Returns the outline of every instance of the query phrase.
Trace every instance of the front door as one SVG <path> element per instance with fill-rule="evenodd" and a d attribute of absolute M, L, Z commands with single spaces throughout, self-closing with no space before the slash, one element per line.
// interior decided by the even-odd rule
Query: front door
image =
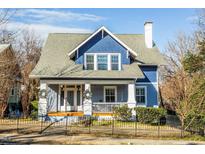
<path fill-rule="evenodd" d="M 65 86 L 61 89 L 60 94 L 60 111 L 82 111 L 82 86 L 78 86 L 74 85 L 76 86 L 70 86 L 65 88 Z"/>
<path fill-rule="evenodd" d="M 67 109 L 67 111 L 76 111 L 77 107 L 75 106 L 77 106 L 76 99 L 76 91 L 74 90 L 67 90 L 67 94 L 66 92 L 67 96 L 65 97 L 67 97 L 66 101 L 67 105 L 66 103 Z"/>

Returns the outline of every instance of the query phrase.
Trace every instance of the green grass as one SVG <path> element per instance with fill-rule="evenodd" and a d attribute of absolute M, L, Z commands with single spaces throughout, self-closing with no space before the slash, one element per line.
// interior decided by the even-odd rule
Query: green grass
<path fill-rule="evenodd" d="M 103 126 L 107 126 L 112 125 L 112 119 L 111 121 L 105 120 L 97 121 L 99 120 L 93 120 L 92 123 L 94 125 Z"/>

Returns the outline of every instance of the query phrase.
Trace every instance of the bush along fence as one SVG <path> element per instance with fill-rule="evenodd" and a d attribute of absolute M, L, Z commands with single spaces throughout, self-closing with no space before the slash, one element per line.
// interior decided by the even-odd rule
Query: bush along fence
<path fill-rule="evenodd" d="M 151 137 L 155 138 L 170 137 L 176 137 L 180 138 L 182 137 L 191 135 L 191 133 L 182 130 L 181 127 L 174 122 L 167 124 L 165 124 L 159 121 L 151 124 L 139 122 L 137 119 L 124 121 L 125 120 L 119 120 L 114 117 L 96 117 L 92 116 L 72 117 L 68 116 L 56 119 L 50 119 L 46 116 L 42 116 L 38 119 L 26 118 L 21 118 L 19 117 L 10 119 L 8 118 L 0 119 L 0 133 L 5 132 L 9 132 L 13 131 L 19 133 L 26 134 L 30 133 L 49 134 L 63 134 L 67 135 L 80 134 L 89 134 L 104 135 L 119 136 L 142 137 Z"/>
<path fill-rule="evenodd" d="M 196 133 L 199 133 L 205 129 L 203 124 L 198 127 L 197 123 L 202 119 L 200 114 L 198 118 L 195 118 L 193 125 L 189 125 L 188 129 L 184 130 L 181 125 L 177 117 L 172 115 L 168 115 L 164 109 L 160 108 L 139 107 L 133 108 L 136 114 L 134 117 L 132 113 L 134 111 L 125 105 L 120 107 L 115 107 L 113 110 L 113 116 L 107 117 L 103 116 L 99 117 L 95 116 L 76 116 L 54 117 L 49 117 L 45 115 L 39 116 L 40 117 L 31 115 L 30 118 L 12 117 L 7 116 L 7 118 L 0 119 L 0 133 L 3 132 L 15 131 L 19 133 L 24 133 L 55 134 L 62 133 L 66 135 L 78 134 L 83 133 L 87 133 L 101 135 L 123 136 L 140 137 L 155 137 L 159 138 L 166 137 L 177 137 L 181 138 L 186 136 L 190 136 Z M 186 121 L 190 120 L 194 121 L 190 114 L 190 118 Z M 194 126 L 194 131 L 192 130 Z"/>

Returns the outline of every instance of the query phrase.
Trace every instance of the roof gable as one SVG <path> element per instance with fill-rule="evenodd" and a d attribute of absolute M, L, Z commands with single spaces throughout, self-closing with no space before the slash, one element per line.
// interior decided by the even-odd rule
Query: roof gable
<path fill-rule="evenodd" d="M 46 42 L 42 50 L 41 56 L 39 61 L 35 67 L 31 74 L 33 77 L 56 76 L 61 72 L 65 70 L 72 73 L 77 71 L 76 66 L 75 62 L 67 57 L 68 56 L 68 52 L 70 52 L 77 46 L 82 42 L 92 35 L 93 34 L 85 33 L 52 33 L 50 34 L 49 34 Z M 153 65 L 165 65 L 167 64 L 163 57 L 163 56 L 159 51 L 156 45 L 152 48 L 148 48 L 146 47 L 143 34 L 115 34 L 118 38 L 128 45 L 130 48 L 136 52 L 137 56 L 135 60 L 137 62 L 141 62 L 142 64 Z M 128 70 L 133 73 L 136 68 L 136 66 L 134 65 L 130 65 L 133 68 Z M 69 77 L 70 75 L 66 74 L 65 76 Z M 122 67 L 130 67 L 126 65 Z M 124 76 L 128 78 L 128 74 Z M 123 75 L 118 75 L 118 77 Z M 122 72 L 124 71 L 119 71 Z"/>
<path fill-rule="evenodd" d="M 100 32 L 102 32 L 102 38 L 104 34 L 103 33 L 105 32 L 109 35 L 114 39 L 121 45 L 129 51 L 131 55 L 133 55 L 135 58 L 137 55 L 138 54 L 134 51 L 123 42 L 113 34 L 106 28 L 103 26 L 100 28 L 91 35 L 85 40 L 82 42 L 76 47 L 71 51 L 67 54 L 71 57 L 74 56 L 76 51 L 85 44 L 96 35 Z"/>

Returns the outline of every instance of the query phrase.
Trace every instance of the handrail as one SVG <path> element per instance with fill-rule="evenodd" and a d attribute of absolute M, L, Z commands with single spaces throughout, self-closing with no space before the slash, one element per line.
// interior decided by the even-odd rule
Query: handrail
<path fill-rule="evenodd" d="M 93 102 L 94 105 L 102 104 L 103 106 L 103 104 L 108 105 L 114 105 L 117 104 L 115 105 L 122 104 L 127 104 L 127 102 Z"/>

